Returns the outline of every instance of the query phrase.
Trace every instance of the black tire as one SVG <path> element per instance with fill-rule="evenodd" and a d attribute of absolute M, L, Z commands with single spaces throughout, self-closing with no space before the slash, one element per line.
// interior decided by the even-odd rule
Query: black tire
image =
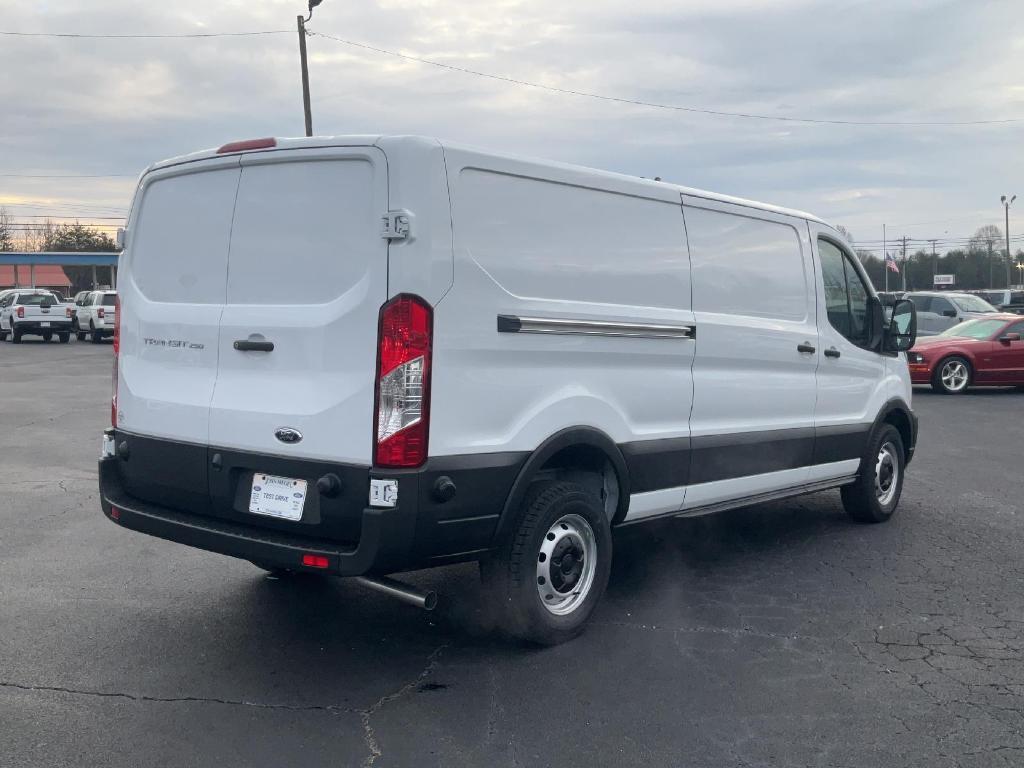
<path fill-rule="evenodd" d="M 12 330 L 11 335 L 11 339 L 12 343 L 16 344 L 20 344 L 22 340 L 22 333 L 17 330 Z"/>
<path fill-rule="evenodd" d="M 850 517 L 856 521 L 866 523 L 878 523 L 887 521 L 896 510 L 901 496 L 905 470 L 905 449 L 899 432 L 892 424 L 881 424 L 872 435 L 862 461 L 857 481 L 840 489 L 844 508 Z M 895 477 L 886 478 L 887 467 L 890 472 L 894 467 Z M 881 469 L 881 481 L 876 484 L 876 477 Z M 887 458 L 882 457 L 885 448 Z"/>
<path fill-rule="evenodd" d="M 48 333 L 43 333 L 42 336 L 44 342 L 51 342 L 53 338 L 53 333 L 51 332 L 46 332 Z"/>
<path fill-rule="evenodd" d="M 67 344 L 70 339 L 70 332 L 62 332 L 58 334 L 59 342 L 62 344 Z"/>
<path fill-rule="evenodd" d="M 970 387 L 973 379 L 973 370 L 969 361 L 957 354 L 943 359 L 936 364 L 933 374 L 931 384 L 933 390 L 942 394 L 953 395 L 962 393 Z M 946 375 L 948 369 L 952 370 L 956 366 L 961 366 L 966 372 L 966 379 L 962 379 L 963 384 L 950 385 L 950 380 Z M 955 381 L 962 381 L 958 377 Z"/>
<path fill-rule="evenodd" d="M 8 332 L 1 329 L 0 330 L 0 342 L 5 341 L 6 341 L 8 334 Z"/>
<path fill-rule="evenodd" d="M 481 573 L 494 604 L 500 607 L 504 629 L 518 638 L 544 645 L 554 645 L 571 639 L 580 633 L 607 587 L 612 557 L 612 541 L 610 525 L 600 500 L 583 485 L 562 481 L 546 481 L 535 484 L 525 500 L 514 526 L 493 557 L 482 563 Z M 546 596 L 563 604 L 551 610 L 541 595 L 541 584 L 547 587 Z M 573 585 L 588 584 L 581 596 L 573 591 Z M 587 546 L 596 557 L 584 557 Z M 550 577 L 538 576 L 538 570 L 544 570 Z M 566 610 L 560 616 L 552 610 Z M 544 552 L 552 548 L 550 559 Z"/>
<path fill-rule="evenodd" d="M 75 335 L 78 341 L 83 341 L 86 339 L 87 333 L 82 331 L 77 331 Z"/>

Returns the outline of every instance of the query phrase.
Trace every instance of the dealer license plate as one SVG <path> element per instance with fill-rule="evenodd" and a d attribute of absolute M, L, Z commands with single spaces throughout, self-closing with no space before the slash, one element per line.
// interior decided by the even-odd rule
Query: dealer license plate
<path fill-rule="evenodd" d="M 50 322 L 46 321 L 44 321 L 40 323 L 41 327 L 50 327 Z"/>
<path fill-rule="evenodd" d="M 307 481 L 264 474 L 255 472 L 252 485 L 249 510 L 252 513 L 290 520 L 301 520 L 307 488 Z"/>

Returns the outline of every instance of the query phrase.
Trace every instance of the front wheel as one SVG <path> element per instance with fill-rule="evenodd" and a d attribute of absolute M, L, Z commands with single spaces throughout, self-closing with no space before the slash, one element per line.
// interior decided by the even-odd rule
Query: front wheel
<path fill-rule="evenodd" d="M 934 390 L 943 394 L 959 394 L 965 391 L 970 384 L 971 376 L 971 370 L 970 363 L 962 357 L 953 356 L 943 360 L 936 366 L 931 385 Z"/>
<path fill-rule="evenodd" d="M 872 436 L 866 454 L 862 459 L 860 474 L 855 482 L 842 488 L 841 493 L 843 505 L 850 517 L 859 522 L 876 523 L 887 521 L 896 510 L 901 496 L 905 465 L 904 446 L 899 432 L 892 424 L 883 424 Z"/>
<path fill-rule="evenodd" d="M 482 573 L 486 586 L 500 609 L 505 627 L 513 636 L 544 645 L 554 645 L 569 640 L 580 633 L 607 586 L 612 556 L 611 526 L 600 501 L 591 491 L 575 482 L 548 481 L 535 484 L 519 513 L 517 521 L 493 558 L 482 564 Z"/>

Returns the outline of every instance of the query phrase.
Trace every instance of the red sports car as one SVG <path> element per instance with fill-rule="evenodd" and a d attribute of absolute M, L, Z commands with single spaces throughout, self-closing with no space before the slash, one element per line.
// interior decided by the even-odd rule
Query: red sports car
<path fill-rule="evenodd" d="M 1007 313 L 992 315 L 959 323 L 938 335 L 918 338 L 914 346 L 908 353 L 909 370 L 913 384 L 929 384 L 938 392 L 949 394 L 961 393 L 971 386 L 1000 386 L 1013 385 L 1024 386 L 1024 320 L 1021 316 Z"/>

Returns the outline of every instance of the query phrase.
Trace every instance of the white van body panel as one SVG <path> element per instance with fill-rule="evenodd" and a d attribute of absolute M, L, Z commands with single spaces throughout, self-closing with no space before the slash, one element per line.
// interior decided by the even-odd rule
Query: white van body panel
<path fill-rule="evenodd" d="M 498 315 L 558 320 L 692 326 L 688 262 L 680 204 L 676 191 L 638 180 L 456 149 L 445 149 L 455 235 L 455 290 L 436 307 L 431 452 L 441 455 L 483 451 L 532 450 L 563 428 L 590 424 L 618 442 L 687 436 L 692 392 L 690 374 L 694 345 L 691 339 L 516 333 L 494 333 Z"/>

